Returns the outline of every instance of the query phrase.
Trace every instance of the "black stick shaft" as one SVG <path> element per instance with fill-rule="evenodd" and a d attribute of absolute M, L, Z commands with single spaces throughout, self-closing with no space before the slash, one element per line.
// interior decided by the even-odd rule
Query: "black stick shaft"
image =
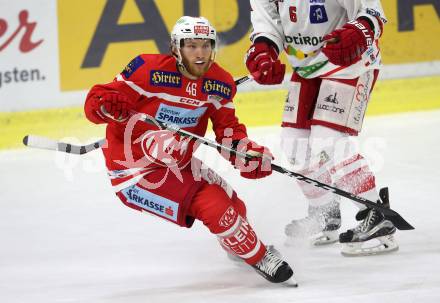
<path fill-rule="evenodd" d="M 285 175 L 296 178 L 298 180 L 305 182 L 322 189 L 330 191 L 338 195 L 362 204 L 370 208 L 376 209 L 383 213 L 398 229 L 403 230 L 415 229 L 408 222 L 395 211 L 389 208 L 383 207 L 382 205 L 332 186 L 326 184 L 298 173 L 286 169 L 275 164 L 271 164 L 272 170 L 276 171 Z M 254 157 L 251 156 L 220 144 L 214 141 L 189 132 L 181 129 L 175 125 L 169 125 L 158 121 L 152 117 L 146 115 L 142 115 L 142 119 L 146 122 L 158 125 L 161 129 L 166 129 L 197 141 L 202 144 L 204 144 L 217 149 L 221 149 L 243 158 L 251 159 Z"/>

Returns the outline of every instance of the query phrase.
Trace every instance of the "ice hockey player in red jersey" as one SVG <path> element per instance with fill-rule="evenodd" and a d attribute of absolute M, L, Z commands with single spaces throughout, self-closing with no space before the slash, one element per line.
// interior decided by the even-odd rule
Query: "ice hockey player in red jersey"
<path fill-rule="evenodd" d="M 258 83 L 268 85 L 282 83 L 286 66 L 279 61 L 279 54 L 284 50 L 293 69 L 283 113 L 282 146 L 290 162 L 308 176 L 379 203 L 386 203 L 388 196 L 380 199 L 376 188 L 375 177 L 368 164 L 350 137 L 358 135 L 362 127 L 365 111 L 381 65 L 381 59 L 378 41 L 382 34 L 383 26 L 386 21 L 380 0 L 330 0 L 290 1 L 250 0 L 253 31 L 251 35 L 252 44 L 246 55 L 246 66 Z M 330 192 L 300 182 L 300 186 L 309 204 L 308 216 L 291 222 L 285 229 L 288 243 L 300 235 L 308 234 L 313 244 L 318 245 L 336 242 L 341 224 L 339 197 Z M 378 210 L 366 209 L 361 204 L 356 219 L 361 221 L 358 226 L 339 235 L 339 241 L 343 243 L 342 254 L 347 255 L 366 255 L 393 251 L 399 248 L 393 236 L 396 229 Z"/>
<path fill-rule="evenodd" d="M 245 178 L 262 178 L 271 174 L 270 160 L 272 156 L 268 149 L 248 139 L 245 126 L 237 120 L 233 104 L 236 87 L 231 75 L 214 62 L 217 44 L 216 31 L 206 18 L 184 16 L 177 21 L 171 33 L 171 55 L 143 54 L 133 59 L 127 66 L 111 83 L 94 85 L 86 98 L 85 112 L 88 119 L 94 123 L 107 123 L 106 138 L 109 145 L 103 149 L 110 178 L 116 194 L 125 205 L 139 211 L 150 213 L 183 227 L 191 227 L 196 219 L 201 221 L 218 239 L 221 246 L 231 255 L 239 258 L 251 266 L 269 281 L 277 283 L 284 282 L 294 284 L 292 269 L 273 248 L 262 243 L 248 221 L 245 204 L 222 178 L 193 155 L 198 145 L 187 138 L 142 121 L 141 114 L 146 114 L 160 122 L 176 126 L 201 136 L 205 135 L 210 119 L 217 141 L 251 155 L 255 158 L 247 163 L 237 157 L 221 154 L 230 160 Z"/>

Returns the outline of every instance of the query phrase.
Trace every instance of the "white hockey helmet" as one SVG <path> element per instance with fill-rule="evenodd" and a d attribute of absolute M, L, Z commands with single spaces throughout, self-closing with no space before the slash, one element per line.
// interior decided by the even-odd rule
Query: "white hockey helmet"
<path fill-rule="evenodd" d="M 171 34 L 171 45 L 176 49 L 179 63 L 183 62 L 182 61 L 180 49 L 183 45 L 184 39 L 210 39 L 213 51 L 211 58 L 212 62 L 215 58 L 215 54 L 217 49 L 217 36 L 215 28 L 211 25 L 207 19 L 203 17 L 196 17 L 184 16 L 179 18 L 173 28 Z"/>

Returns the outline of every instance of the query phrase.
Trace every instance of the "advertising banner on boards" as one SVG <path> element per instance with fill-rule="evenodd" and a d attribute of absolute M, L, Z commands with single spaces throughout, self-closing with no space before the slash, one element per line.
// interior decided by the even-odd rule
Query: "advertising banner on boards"
<path fill-rule="evenodd" d="M 219 63 L 236 77 L 246 75 L 246 70 L 243 60 L 244 54 L 249 46 L 250 18 L 249 1 L 245 0 L 101 0 L 90 1 L 86 0 L 38 0 L 32 1 L 18 0 L 14 1 L 0 0 L 0 111 L 18 111 L 39 108 L 51 108 L 82 104 L 86 92 L 93 84 L 108 82 L 134 57 L 140 53 L 167 53 L 169 49 L 169 33 L 175 21 L 182 15 L 201 15 L 207 17 L 217 29 L 220 38 Z M 384 64 L 397 64 L 440 61 L 440 40 L 435 37 L 440 37 L 440 0 L 388 0 L 382 1 L 388 20 L 381 44 Z"/>

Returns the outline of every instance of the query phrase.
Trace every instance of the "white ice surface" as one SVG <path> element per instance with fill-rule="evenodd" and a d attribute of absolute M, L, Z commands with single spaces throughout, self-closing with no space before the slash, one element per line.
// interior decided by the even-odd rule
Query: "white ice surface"
<path fill-rule="evenodd" d="M 107 179 L 100 152 L 94 152 L 86 156 L 67 156 L 61 153 L 28 149 L 0 152 L 0 303 L 101 302 L 168 302 L 172 303 L 195 302 L 376 302 L 440 302 L 440 111 L 431 112 L 394 115 L 367 119 L 361 139 L 362 147 L 372 160 L 372 166 L 376 172 L 378 184 L 390 186 L 391 206 L 417 228 L 413 231 L 397 232 L 400 249 L 397 253 L 379 256 L 351 258 L 341 257 L 339 245 L 315 248 L 299 243 L 293 247 L 283 247 L 283 228 L 291 219 L 305 216 L 306 205 L 294 180 L 276 173 L 262 181 L 243 180 L 210 148 L 202 147 L 199 154 L 228 180 L 247 204 L 249 219 L 264 242 L 276 245 L 293 267 L 300 285 L 297 289 L 269 284 L 251 269 L 237 267 L 229 261 L 215 239 L 202 224 L 198 223 L 191 229 L 180 228 L 149 215 L 139 213 L 123 206 L 114 195 Z M 260 142 L 269 145 L 276 155 L 280 155 L 278 144 L 278 127 L 250 129 L 251 136 Z M 353 227 L 355 208 L 351 202 L 342 200 L 343 228 Z"/>

